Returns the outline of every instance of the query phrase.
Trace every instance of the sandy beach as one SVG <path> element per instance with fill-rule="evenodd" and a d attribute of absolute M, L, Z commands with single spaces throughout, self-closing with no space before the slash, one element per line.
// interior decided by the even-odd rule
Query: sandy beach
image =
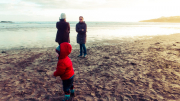
<path fill-rule="evenodd" d="M 112 40 L 106 41 L 99 43 L 87 44 L 88 48 L 87 47 L 88 58 L 78 58 L 79 50 L 74 48 L 69 56 L 73 62 L 73 66 L 75 73 L 75 80 L 74 82 L 76 95 L 73 100 L 76 101 L 175 101 L 180 100 L 180 39 L 180 34 L 171 34 L 173 35 L 168 35 L 149 37 L 144 37 L 143 39 L 135 40 L 127 41 L 129 40 Z M 56 79 L 52 77 L 52 74 L 55 70 L 57 62 L 58 61 L 55 55 L 54 48 L 31 49 L 27 49 L 11 50 L 1 51 L 0 56 L 0 101 L 54 101 L 61 100 L 63 97 L 64 92 L 63 92 L 61 79 L 58 76 Z M 109 46 L 108 43 L 112 43 Z"/>

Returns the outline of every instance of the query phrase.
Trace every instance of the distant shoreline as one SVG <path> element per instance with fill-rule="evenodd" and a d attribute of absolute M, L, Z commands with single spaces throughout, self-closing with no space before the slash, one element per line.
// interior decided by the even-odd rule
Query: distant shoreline
<path fill-rule="evenodd" d="M 141 22 L 163 22 L 176 23 L 180 23 L 180 16 L 173 16 L 169 17 L 163 17 L 155 19 L 146 20 L 138 21 Z"/>

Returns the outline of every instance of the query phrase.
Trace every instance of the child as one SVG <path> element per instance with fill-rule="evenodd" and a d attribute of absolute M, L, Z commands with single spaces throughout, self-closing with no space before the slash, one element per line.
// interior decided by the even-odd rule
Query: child
<path fill-rule="evenodd" d="M 74 96 L 74 86 L 73 84 L 74 72 L 71 60 L 69 60 L 71 59 L 67 56 L 71 53 L 72 47 L 69 43 L 65 42 L 64 42 L 60 44 L 61 45 L 56 48 L 56 52 L 58 53 L 58 61 L 56 70 L 53 75 L 56 77 L 56 76 L 60 76 L 63 82 L 63 89 L 65 93 L 65 99 L 63 100 L 68 101 L 70 99 L 70 95 L 73 96 Z"/>

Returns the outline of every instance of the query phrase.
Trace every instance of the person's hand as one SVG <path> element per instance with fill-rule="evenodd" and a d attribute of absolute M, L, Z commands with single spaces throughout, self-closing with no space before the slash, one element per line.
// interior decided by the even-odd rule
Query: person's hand
<path fill-rule="evenodd" d="M 81 30 L 84 31 L 84 29 Z"/>

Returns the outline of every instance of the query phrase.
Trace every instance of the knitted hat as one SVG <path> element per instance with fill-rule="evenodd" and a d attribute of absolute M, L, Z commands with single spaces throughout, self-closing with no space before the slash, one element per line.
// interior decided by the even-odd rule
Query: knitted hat
<path fill-rule="evenodd" d="M 66 14 L 65 13 L 61 13 L 61 17 L 60 15 L 59 19 L 66 19 Z"/>
<path fill-rule="evenodd" d="M 55 49 L 58 54 L 60 54 L 60 45 Z"/>

